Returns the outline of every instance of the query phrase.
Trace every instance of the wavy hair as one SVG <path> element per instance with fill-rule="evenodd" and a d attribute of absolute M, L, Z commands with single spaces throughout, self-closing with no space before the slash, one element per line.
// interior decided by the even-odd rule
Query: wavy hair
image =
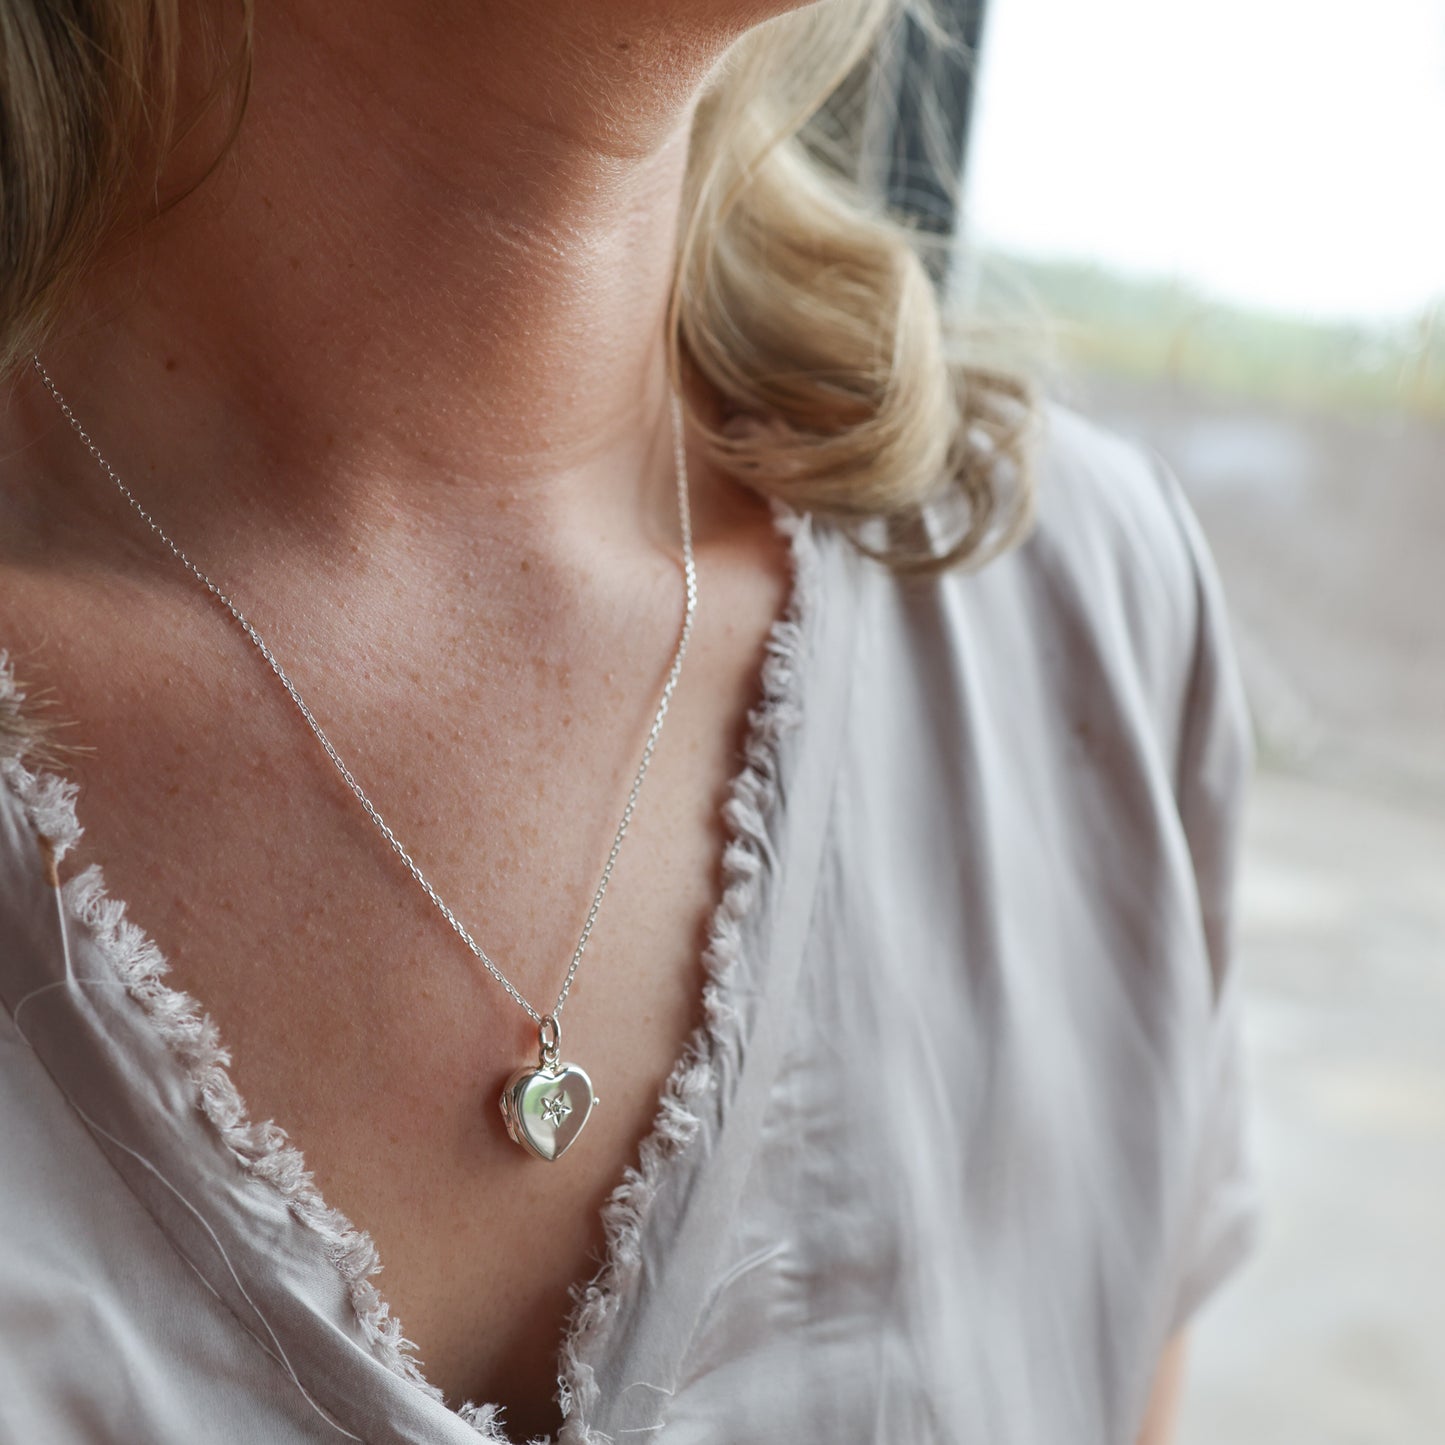
<path fill-rule="evenodd" d="M 933 574 L 953 565 L 976 569 L 1023 537 L 1033 518 L 1032 440 L 1039 411 L 1036 383 L 1019 366 L 985 361 L 986 329 L 944 299 L 953 238 L 933 233 L 883 197 L 898 73 L 908 34 L 924 38 L 929 62 L 906 75 L 923 129 L 925 175 L 904 176 L 958 204 L 959 181 L 945 139 L 939 74 L 971 58 L 934 0 L 824 0 L 756 25 L 720 58 L 696 107 L 668 319 L 669 370 L 680 395 L 684 353 L 721 399 L 722 428 L 688 416 L 715 466 L 753 490 L 836 520 L 856 548 L 902 575 Z M 0 5 L 0 377 L 11 377 L 41 345 L 75 284 L 116 230 L 142 225 L 206 181 L 242 124 L 250 89 L 252 0 L 191 6 L 182 21 L 181 0 L 4 0 Z M 31 712 L 0 706 L 0 757 L 14 745 L 67 752 L 36 698 Z M 193 92 L 182 92 L 181 52 L 198 45 L 209 59 Z M 183 188 L 161 189 L 172 159 L 201 159 Z M 938 518 L 962 516 L 954 538 L 939 540 Z"/>
<path fill-rule="evenodd" d="M 949 315 L 926 254 L 941 243 L 887 208 L 877 176 L 877 114 L 895 98 L 877 81 L 897 58 L 904 27 L 929 38 L 939 54 L 959 44 L 926 0 L 830 0 L 769 20 L 739 40 L 717 66 L 698 105 L 692 137 L 668 330 L 673 380 L 690 360 L 724 404 L 720 428 L 690 417 L 717 465 L 753 490 L 838 520 L 857 547 L 900 572 L 932 572 L 960 563 L 977 566 L 1021 536 L 1033 514 L 1029 453 L 1035 406 L 1032 387 L 1022 376 L 984 362 L 967 322 Z M 140 224 L 181 197 L 160 195 L 161 171 L 183 145 L 222 127 L 224 136 L 186 192 L 205 181 L 241 125 L 250 83 L 252 0 L 188 8 L 184 46 L 205 45 L 212 63 L 196 94 L 181 95 L 181 0 L 6 0 L 0 7 L 0 374 L 9 376 L 38 348 L 75 282 L 117 228 Z M 925 508 L 952 499 L 964 524 L 943 543 L 922 524 Z M 870 524 L 883 526 L 881 543 L 868 540 Z"/>
<path fill-rule="evenodd" d="M 684 353 L 721 400 L 721 428 L 688 416 L 713 464 L 756 492 L 836 520 L 855 547 L 902 575 L 981 566 L 1025 535 L 1035 504 L 1032 457 L 1039 388 L 1020 364 L 987 361 L 987 328 L 944 299 L 954 244 L 890 205 L 884 192 L 903 52 L 925 146 L 924 172 L 903 177 L 958 204 L 958 171 L 944 138 L 940 75 L 973 59 L 935 0 L 821 0 L 754 26 L 716 64 L 695 109 L 668 320 L 669 370 L 680 394 Z M 206 181 L 241 127 L 250 89 L 252 0 L 182 7 L 181 0 L 4 0 L 0 5 L 0 377 L 11 377 L 41 345 L 75 284 L 113 233 L 145 223 Z M 46 746 L 42 719 L 0 707 L 0 740 Z M 195 173 L 180 189 L 170 179 L 178 157 Z M 952 539 L 939 539 L 939 517 L 962 517 Z M 180 65 L 198 47 L 205 64 Z"/>

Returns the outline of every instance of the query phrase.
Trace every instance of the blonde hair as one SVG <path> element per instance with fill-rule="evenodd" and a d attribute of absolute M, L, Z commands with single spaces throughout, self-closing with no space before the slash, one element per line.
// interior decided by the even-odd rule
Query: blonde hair
<path fill-rule="evenodd" d="M 901 572 L 932 572 L 964 562 L 977 566 L 1018 539 L 1032 515 L 1028 446 L 1035 405 L 1027 381 L 971 356 L 973 338 L 965 325 L 946 314 L 924 258 L 943 244 L 890 214 L 880 194 L 881 161 L 868 151 L 877 107 L 897 99 L 871 83 L 908 17 L 940 46 L 954 43 L 925 7 L 902 0 L 832 0 L 764 24 L 737 45 L 699 107 L 674 308 L 676 339 L 730 407 L 758 424 L 711 437 L 719 464 L 756 489 L 841 521 L 858 547 Z M 950 493 L 966 517 L 961 533 L 942 547 L 919 526 L 922 508 Z M 881 518 L 888 540 L 876 548 L 863 540 L 858 524 Z M 934 179 L 950 190 L 955 177 L 941 168 Z M 851 104 L 824 108 L 840 94 Z"/>
<path fill-rule="evenodd" d="M 945 268 L 951 243 L 892 211 L 882 195 L 883 149 L 897 96 L 879 81 L 897 64 L 907 25 L 930 40 L 936 64 L 956 63 L 961 47 L 926 0 L 828 0 L 760 23 L 720 58 L 696 107 L 668 320 L 669 368 L 680 395 L 684 352 L 722 401 L 723 428 L 689 417 L 716 466 L 759 493 L 836 520 L 859 550 L 906 576 L 981 565 L 1021 539 L 1033 517 L 1032 433 L 1039 415 L 1036 385 L 1018 367 L 982 360 L 983 329 L 947 307 L 928 267 Z M 15 373 L 39 347 L 73 287 L 113 232 L 149 220 L 210 176 L 242 123 L 251 74 L 251 0 L 187 7 L 185 40 L 214 62 L 191 94 L 182 95 L 180 0 L 101 0 L 75 8 L 37 0 L 5 0 L 0 5 L 0 377 Z M 0 756 L 21 747 L 65 749 L 49 721 L 11 696 L 0 705 Z M 927 180 L 958 205 L 958 171 L 946 150 L 936 92 L 914 77 L 932 166 Z M 182 191 L 161 195 L 162 173 L 188 141 L 203 160 Z M 965 520 L 952 542 L 939 542 L 935 503 Z M 880 522 L 884 543 L 872 546 L 865 533 Z"/>
<path fill-rule="evenodd" d="M 967 329 L 948 319 L 925 262 L 926 237 L 888 212 L 876 186 L 862 183 L 870 113 L 869 67 L 908 22 L 947 45 L 947 35 L 922 0 L 832 0 L 764 22 L 724 56 L 699 103 L 693 131 L 669 330 L 674 379 L 690 361 L 722 401 L 726 422 L 716 431 L 692 417 L 719 467 L 756 491 L 838 520 L 857 547 L 902 572 L 930 572 L 959 563 L 977 565 L 1017 540 L 1032 517 L 1027 445 L 1035 408 L 1025 380 L 971 356 Z M 180 0 L 101 0 L 83 7 L 57 7 L 40 0 L 5 0 L 0 14 L 0 371 L 9 376 L 38 347 L 70 289 L 111 232 L 175 202 L 158 194 L 161 165 L 219 115 L 228 132 L 207 173 L 241 123 L 250 81 L 251 0 L 239 0 L 239 42 L 225 40 L 222 7 L 196 7 L 197 37 L 218 57 L 213 76 L 184 106 L 179 96 Z M 919 526 L 925 508 L 947 494 L 964 503 L 961 535 L 941 546 Z M 888 540 L 878 547 L 865 540 L 866 523 L 881 520 Z"/>

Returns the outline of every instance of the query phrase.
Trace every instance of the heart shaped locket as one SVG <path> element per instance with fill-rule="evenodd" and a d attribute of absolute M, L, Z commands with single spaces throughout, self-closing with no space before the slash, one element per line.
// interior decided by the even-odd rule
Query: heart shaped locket
<path fill-rule="evenodd" d="M 575 1064 L 559 1061 L 560 1031 L 555 1019 L 549 1015 L 539 1024 L 539 1061 L 537 1066 L 520 1068 L 509 1078 L 500 1098 L 500 1106 L 509 1136 L 533 1156 L 548 1162 L 557 1161 L 579 1136 L 598 1100 L 587 1073 Z"/>

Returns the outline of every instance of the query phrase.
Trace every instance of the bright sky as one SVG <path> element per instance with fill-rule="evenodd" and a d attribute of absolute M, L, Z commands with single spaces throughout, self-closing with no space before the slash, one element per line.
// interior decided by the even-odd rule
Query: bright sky
<path fill-rule="evenodd" d="M 1445 292 L 1445 0 L 1193 0 L 989 0 L 969 188 L 974 238 L 1035 255 L 1096 259 L 1117 268 L 1186 277 L 1220 296 L 1291 312 L 1376 318 L 1418 311 Z"/>

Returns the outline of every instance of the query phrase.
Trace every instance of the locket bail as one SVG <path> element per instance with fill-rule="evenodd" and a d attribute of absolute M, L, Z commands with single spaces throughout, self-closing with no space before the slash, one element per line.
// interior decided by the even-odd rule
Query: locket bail
<path fill-rule="evenodd" d="M 547 1014 L 540 1020 L 538 1028 L 540 1060 L 543 1068 L 555 1070 L 560 1060 L 560 1025 L 554 1014 Z"/>

